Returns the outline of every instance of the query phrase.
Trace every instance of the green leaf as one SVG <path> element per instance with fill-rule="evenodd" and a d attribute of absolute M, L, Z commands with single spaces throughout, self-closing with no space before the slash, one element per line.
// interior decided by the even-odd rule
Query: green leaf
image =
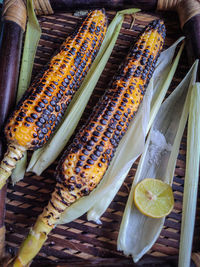
<path fill-rule="evenodd" d="M 128 12 L 131 14 L 139 11 L 139 9 L 132 9 L 121 12 L 122 13 L 118 12 L 115 17 L 110 24 L 100 50 L 81 86 L 78 91 L 75 95 L 70 105 L 67 110 L 62 123 L 59 128 L 49 142 L 40 149 L 34 152 L 27 170 L 34 172 L 39 175 L 55 160 L 64 148 L 74 131 L 81 117 L 83 112 L 94 89 L 101 74 L 104 69 L 107 62 L 110 56 L 116 41 L 122 25 L 124 16 Z"/>
<path fill-rule="evenodd" d="M 28 21 L 26 31 L 22 59 L 20 72 L 19 79 L 17 97 L 17 103 L 24 93 L 28 88 L 31 80 L 32 71 L 34 60 L 34 59 L 38 44 L 41 34 L 41 29 L 35 14 L 32 0 L 27 0 L 27 7 Z M 27 152 L 25 152 L 23 158 L 17 164 L 11 176 L 13 183 L 15 183 L 23 178 L 26 170 Z"/>
<path fill-rule="evenodd" d="M 180 245 L 179 254 L 179 267 L 188 267 L 190 266 L 192 247 L 192 243 L 194 230 L 196 209 L 199 175 L 200 151 L 200 115 L 200 83 L 196 83 L 193 87 L 191 95 L 191 98 L 189 110 L 189 115 L 187 135 L 187 140 L 186 163 L 186 170 L 184 182 L 183 205 L 181 229 Z"/>

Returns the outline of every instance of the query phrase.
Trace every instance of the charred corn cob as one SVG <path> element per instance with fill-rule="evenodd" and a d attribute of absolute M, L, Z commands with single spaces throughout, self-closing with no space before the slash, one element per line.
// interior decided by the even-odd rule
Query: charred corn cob
<path fill-rule="evenodd" d="M 105 35 L 107 25 L 105 13 L 100 10 L 95 10 L 89 14 L 79 29 L 63 43 L 58 54 L 53 57 L 46 71 L 36 80 L 20 102 L 13 114 L 10 118 L 5 128 L 5 133 L 8 143 L 8 150 L 0 166 L 0 188 L 3 186 L 6 180 L 10 175 L 12 170 L 15 166 L 17 161 L 23 156 L 23 152 L 28 149 L 36 149 L 42 146 L 49 138 L 61 120 L 64 113 L 74 94 L 79 87 L 97 53 Z"/>
<path fill-rule="evenodd" d="M 119 75 L 115 77 L 110 87 L 105 93 L 97 105 L 88 121 L 76 136 L 72 143 L 64 154 L 57 169 L 57 184 L 50 200 L 47 206 L 39 217 L 34 227 L 20 249 L 17 258 L 15 259 L 14 266 L 25 266 L 39 250 L 42 244 L 46 239 L 48 234 L 56 224 L 62 212 L 79 198 L 88 194 L 96 187 L 102 178 L 115 152 L 117 146 L 127 129 L 130 122 L 134 117 L 143 98 L 147 86 L 155 68 L 156 62 L 163 45 L 165 34 L 165 27 L 162 21 L 156 20 L 151 23 L 141 35 L 126 59 L 124 65 L 120 68 Z"/>

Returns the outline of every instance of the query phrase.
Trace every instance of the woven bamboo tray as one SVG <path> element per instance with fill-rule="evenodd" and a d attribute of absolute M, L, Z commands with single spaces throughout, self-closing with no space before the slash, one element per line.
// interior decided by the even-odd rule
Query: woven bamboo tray
<path fill-rule="evenodd" d="M 186 131 L 185 131 L 181 144 L 176 166 L 173 186 L 175 201 L 174 209 L 166 219 L 163 229 L 160 236 L 155 244 L 149 252 L 141 259 L 137 265 L 133 263 L 132 258 L 124 256 L 122 253 L 117 251 L 117 236 L 126 202 L 138 162 L 134 163 L 123 185 L 107 210 L 101 218 L 102 224 L 98 225 L 92 222 L 88 222 L 85 215 L 74 221 L 65 225 L 60 225 L 53 230 L 44 246 L 37 257 L 34 260 L 31 266 L 78 266 L 89 266 L 93 265 L 104 266 L 177 266 L 182 212 L 182 202 L 184 183 L 186 147 Z M 6 248 L 9 253 L 14 255 L 19 246 L 47 202 L 55 183 L 55 178 L 54 173 L 56 162 L 54 163 L 39 177 L 31 173 L 27 173 L 23 181 L 14 186 L 9 184 L 8 188 L 6 210 Z M 118 39 L 112 54 L 89 102 L 78 127 L 82 125 L 93 107 L 106 88 L 108 83 L 127 53 L 127 51 L 140 31 L 151 21 L 156 18 L 163 18 L 166 24 L 167 31 L 167 35 L 165 43 L 165 48 L 171 45 L 181 34 L 178 18 L 175 13 L 159 13 L 141 12 L 136 15 L 133 27 L 132 24 L 132 17 L 128 15 L 126 17 Z M 34 65 L 33 73 L 33 77 L 37 74 L 48 61 L 50 57 L 63 41 L 74 29 L 82 19 L 70 13 L 55 13 L 54 15 L 46 16 L 40 16 L 39 20 L 43 33 L 40 40 Z M 184 52 L 169 91 L 169 95 L 185 75 L 189 67 L 186 60 L 186 56 Z M 199 238 L 200 227 L 199 208 L 197 208 L 197 214 L 193 246 L 193 251 L 200 251 L 200 246 Z M 115 13 L 114 11 L 107 12 L 109 21 L 114 17 Z"/>

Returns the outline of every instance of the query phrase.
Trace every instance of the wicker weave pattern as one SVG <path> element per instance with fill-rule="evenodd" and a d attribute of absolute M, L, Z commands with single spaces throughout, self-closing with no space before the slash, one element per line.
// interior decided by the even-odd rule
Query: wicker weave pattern
<path fill-rule="evenodd" d="M 70 263 L 79 263 L 85 266 L 92 266 L 87 262 L 93 261 L 97 264 L 105 258 L 111 258 L 114 265 L 108 262 L 109 266 L 119 266 L 132 264 L 132 259 L 124 256 L 116 250 L 116 241 L 121 219 L 129 191 L 131 186 L 131 182 L 137 166 L 135 162 L 125 182 L 119 192 L 102 218 L 102 225 L 97 225 L 92 222 L 87 222 L 85 215 L 78 219 L 66 225 L 58 226 L 50 235 L 46 244 L 34 261 L 36 267 L 39 261 L 41 266 L 57 261 L 62 261 Z M 14 187 L 9 186 L 8 193 L 6 221 L 7 231 L 6 239 L 8 251 L 13 253 L 17 248 L 40 212 L 49 199 L 49 192 L 52 191 L 55 181 L 53 172 L 56 166 L 54 163 L 49 169 L 45 171 L 41 177 L 30 174 L 26 175 L 25 179 Z M 175 198 L 175 207 L 173 211 L 167 218 L 163 229 L 159 238 L 149 254 L 155 256 L 154 262 L 161 264 L 171 258 L 169 257 L 178 255 L 180 232 L 183 187 L 184 183 L 186 136 L 184 135 L 181 143 L 180 152 L 178 157 L 173 187 Z M 141 13 L 136 15 L 134 27 L 130 29 L 132 22 L 132 16 L 126 16 L 119 38 L 109 61 L 100 79 L 84 114 L 84 118 L 80 121 L 79 128 L 89 114 L 91 109 L 97 101 L 121 62 L 127 53 L 128 47 L 134 42 L 134 38 L 143 27 L 158 16 L 145 13 Z M 43 30 L 43 34 L 40 41 L 35 62 L 33 76 L 48 62 L 50 56 L 69 33 L 71 33 L 76 25 L 81 19 L 68 13 L 57 13 L 52 16 L 44 16 L 40 17 L 40 23 Z M 170 16 L 164 18 L 167 26 L 167 36 L 165 46 L 167 47 L 173 43 L 178 37 L 181 34 L 178 29 L 178 18 Z M 187 70 L 185 58 L 183 55 L 181 63 L 171 86 L 170 91 L 176 86 L 184 76 Z M 199 225 L 200 219 L 197 218 L 196 234 L 199 233 Z M 198 244 L 195 238 L 194 243 L 194 250 L 199 250 Z M 108 12 L 109 19 L 114 18 L 114 12 Z M 146 256 L 144 262 L 148 262 L 150 256 Z M 163 259 L 159 260 L 158 256 L 168 256 Z"/>

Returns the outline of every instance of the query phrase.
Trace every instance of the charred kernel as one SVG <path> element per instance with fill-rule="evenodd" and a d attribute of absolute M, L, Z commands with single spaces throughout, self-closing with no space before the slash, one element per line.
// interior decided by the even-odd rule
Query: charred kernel
<path fill-rule="evenodd" d="M 39 133 L 38 137 L 40 140 L 44 138 L 44 135 L 41 133 Z"/>
<path fill-rule="evenodd" d="M 78 161 L 77 164 L 78 168 L 80 166 L 83 166 L 83 162 L 82 161 Z"/>
<path fill-rule="evenodd" d="M 104 141 L 100 141 L 100 145 L 104 146 L 105 145 Z"/>
<path fill-rule="evenodd" d="M 102 119 L 101 118 L 100 122 L 102 125 L 106 125 L 107 124 L 106 120 Z"/>
<path fill-rule="evenodd" d="M 120 121 L 119 124 L 122 126 L 124 126 L 124 122 Z"/>
<path fill-rule="evenodd" d="M 82 152 L 86 155 L 89 155 L 89 153 L 85 148 Z"/>
<path fill-rule="evenodd" d="M 69 80 L 67 78 L 64 79 L 64 82 L 62 83 L 63 84 L 63 86 L 66 86 L 67 84 L 69 84 Z M 63 83 L 64 83 L 64 84 Z"/>
<path fill-rule="evenodd" d="M 45 94 L 50 97 L 51 96 L 53 95 L 49 92 L 50 91 L 45 90 L 44 93 Z"/>
<path fill-rule="evenodd" d="M 122 112 L 119 110 L 118 109 L 116 113 L 119 115 L 122 115 Z"/>
<path fill-rule="evenodd" d="M 47 90 L 51 92 L 53 92 L 53 89 L 50 87 L 46 87 Z"/>
<path fill-rule="evenodd" d="M 57 112 L 61 111 L 60 110 L 60 106 L 58 105 L 56 105 L 55 110 Z"/>
<path fill-rule="evenodd" d="M 19 116 L 24 117 L 27 115 L 23 112 L 21 112 L 20 111 Z"/>
<path fill-rule="evenodd" d="M 88 137 L 90 135 L 87 131 L 86 133 L 85 131 L 84 136 Z"/>
<path fill-rule="evenodd" d="M 101 135 L 98 131 L 94 131 L 93 134 L 95 136 L 100 136 Z"/>
<path fill-rule="evenodd" d="M 111 137 L 111 134 L 109 132 L 105 132 L 104 135 L 109 138 Z"/>
<path fill-rule="evenodd" d="M 57 103 L 53 100 L 49 102 L 51 103 L 50 104 L 53 106 L 57 105 L 55 104 Z"/>
<path fill-rule="evenodd" d="M 98 150 L 95 150 L 94 153 L 98 158 L 101 154 Z"/>
<path fill-rule="evenodd" d="M 98 142 L 98 138 L 94 136 L 93 135 L 91 139 L 95 142 Z"/>
<path fill-rule="evenodd" d="M 71 80 L 71 76 L 69 75 L 67 75 L 67 79 L 70 80 Z"/>
<path fill-rule="evenodd" d="M 112 138 L 111 137 L 110 141 L 112 145 L 115 145 L 116 143 L 116 141 Z"/>
<path fill-rule="evenodd" d="M 66 107 L 67 106 L 63 103 L 62 102 L 61 106 L 64 110 Z"/>
<path fill-rule="evenodd" d="M 115 109 L 111 106 L 109 106 L 108 109 L 109 111 L 113 111 Z"/>
<path fill-rule="evenodd" d="M 117 114 L 115 114 L 114 117 L 116 120 L 120 120 L 120 116 Z"/>
<path fill-rule="evenodd" d="M 124 95 L 125 97 L 129 97 L 131 96 L 127 93 L 125 93 Z"/>
<path fill-rule="evenodd" d="M 102 164 L 100 163 L 97 164 L 99 165 L 97 166 L 102 167 Z"/>
<path fill-rule="evenodd" d="M 70 184 L 68 185 L 67 186 L 69 191 L 73 191 L 74 190 L 74 186 Z"/>
<path fill-rule="evenodd" d="M 106 161 L 106 159 L 105 158 L 101 158 L 101 162 L 105 163 Z"/>
<path fill-rule="evenodd" d="M 92 167 L 89 165 L 84 165 L 83 168 L 88 169 Z"/>
<path fill-rule="evenodd" d="M 48 130 L 45 128 L 43 128 L 42 131 L 43 134 L 47 134 Z"/>
<path fill-rule="evenodd" d="M 89 189 L 87 188 L 83 188 L 85 189 L 81 190 L 81 193 L 85 194 L 83 195 L 88 195 L 89 193 Z"/>
<path fill-rule="evenodd" d="M 103 117 L 105 120 L 109 120 L 109 116 L 107 115 L 103 115 Z"/>
<path fill-rule="evenodd" d="M 49 103 L 48 102 L 48 100 L 46 99 L 42 99 L 42 102 L 45 104 Z"/>
<path fill-rule="evenodd" d="M 42 102 L 40 102 L 38 103 L 41 108 L 44 108 L 45 106 L 46 105 Z"/>
<path fill-rule="evenodd" d="M 83 155 L 81 155 L 80 157 L 79 155 L 79 159 L 83 161 L 87 158 Z"/>
<path fill-rule="evenodd" d="M 77 143 L 77 148 L 80 149 L 82 149 L 83 146 L 80 142 L 78 145 Z"/>
<path fill-rule="evenodd" d="M 26 120 L 28 122 L 34 122 L 34 121 L 31 117 L 27 117 Z"/>
<path fill-rule="evenodd" d="M 101 152 L 103 151 L 103 147 L 99 145 L 98 146 L 97 144 L 96 149 Z"/>
<path fill-rule="evenodd" d="M 42 123 L 41 123 L 38 121 L 37 120 L 36 124 L 38 127 L 42 127 Z"/>
<path fill-rule="evenodd" d="M 100 125 L 99 124 L 96 128 L 98 132 L 99 130 L 101 132 L 103 129 L 104 128 Z"/>
<path fill-rule="evenodd" d="M 106 130 L 110 133 L 113 133 L 113 129 L 109 128 Z"/>
<path fill-rule="evenodd" d="M 87 137 L 83 136 L 82 135 L 81 140 L 83 143 L 87 142 Z"/>
<path fill-rule="evenodd" d="M 37 112 L 41 112 L 43 110 L 38 106 L 36 106 L 35 109 Z"/>
<path fill-rule="evenodd" d="M 48 105 L 47 108 L 50 112 L 53 112 L 54 108 L 53 110 L 52 106 Z"/>
<path fill-rule="evenodd" d="M 89 140 L 88 143 L 89 146 L 93 146 L 94 144 L 95 143 L 91 140 Z"/>
<path fill-rule="evenodd" d="M 94 163 L 94 161 L 90 159 L 88 159 L 87 162 L 88 164 L 93 165 Z"/>
<path fill-rule="evenodd" d="M 75 176 L 71 176 L 69 179 L 71 180 L 69 181 L 75 181 L 76 180 Z"/>
<path fill-rule="evenodd" d="M 76 184 L 76 188 L 80 189 L 82 186 L 81 184 Z"/>
<path fill-rule="evenodd" d="M 90 155 L 90 156 L 92 160 L 96 161 L 98 159 L 97 156 L 96 156 L 93 154 Z"/>
<path fill-rule="evenodd" d="M 67 89 L 63 86 L 59 86 L 59 88 L 63 91 L 65 91 Z"/>
<path fill-rule="evenodd" d="M 26 122 L 23 124 L 27 127 L 28 127 L 30 126 L 31 125 Z M 11 134 L 11 133 L 10 132 L 10 134 Z"/>
<path fill-rule="evenodd" d="M 78 167 L 77 168 L 76 166 L 75 171 L 77 174 L 79 173 L 81 169 Z"/>
<path fill-rule="evenodd" d="M 103 135 L 102 140 L 107 141 L 108 141 L 108 138 L 104 136 Z"/>
<path fill-rule="evenodd" d="M 92 147 L 87 145 L 86 148 L 89 152 L 90 151 L 92 150 Z"/>

